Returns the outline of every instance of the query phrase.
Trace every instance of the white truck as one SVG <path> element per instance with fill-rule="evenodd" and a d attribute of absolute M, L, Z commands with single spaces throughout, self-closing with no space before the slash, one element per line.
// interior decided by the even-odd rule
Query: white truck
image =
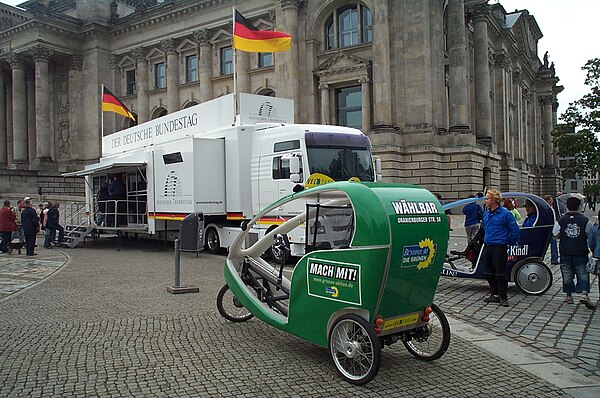
<path fill-rule="evenodd" d="M 369 139 L 359 130 L 340 126 L 293 124 L 293 101 L 285 99 L 245 94 L 240 95 L 240 114 L 235 116 L 235 97 L 230 94 L 103 137 L 100 162 L 64 176 L 83 176 L 86 180 L 86 205 L 90 214 L 104 213 L 103 225 L 94 225 L 99 218 L 89 217 L 93 226 L 105 230 L 152 235 L 161 239 L 173 239 L 177 236 L 181 220 L 192 213 L 203 213 L 202 237 L 206 250 L 213 252 L 230 246 L 240 230 L 241 222 L 251 219 L 259 210 L 291 192 L 297 184 L 312 185 L 345 180 L 375 181 L 381 163 L 372 159 Z M 102 184 L 109 183 L 112 176 L 118 176 L 126 185 L 126 198 L 98 203 L 95 199 Z M 275 218 L 261 221 L 255 235 L 257 239 L 303 209 L 282 208 Z M 304 236 L 286 236 L 292 255 L 302 255 L 304 251 Z M 286 253 L 274 249 L 272 255 L 277 260 Z"/>

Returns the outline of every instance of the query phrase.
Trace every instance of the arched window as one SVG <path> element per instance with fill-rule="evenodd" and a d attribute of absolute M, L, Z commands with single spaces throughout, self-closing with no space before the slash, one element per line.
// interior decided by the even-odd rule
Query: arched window
<path fill-rule="evenodd" d="M 260 90 L 257 94 L 259 95 L 272 97 L 276 97 L 276 92 L 269 88 L 265 88 L 267 89 Z"/>
<path fill-rule="evenodd" d="M 325 28 L 325 45 L 327 49 L 342 47 L 347 47 L 372 42 L 372 15 L 370 10 L 365 6 L 359 3 L 354 3 L 336 9 L 326 21 Z"/>
<path fill-rule="evenodd" d="M 137 113 L 133 112 L 132 113 L 133 117 L 134 115 L 135 121 L 129 118 L 124 118 L 123 127 L 124 129 L 136 126 L 137 124 L 138 126 L 138 117 Z"/>
<path fill-rule="evenodd" d="M 167 111 L 165 108 L 161 107 L 158 107 L 153 113 L 151 119 L 154 119 L 167 115 Z"/>

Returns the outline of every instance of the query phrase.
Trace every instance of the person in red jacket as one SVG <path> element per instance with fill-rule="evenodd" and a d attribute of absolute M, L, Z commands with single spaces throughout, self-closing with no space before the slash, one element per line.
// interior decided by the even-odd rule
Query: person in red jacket
<path fill-rule="evenodd" d="M 17 230 L 16 215 L 10 207 L 10 200 L 5 200 L 1 209 L 0 207 L 0 250 L 3 254 L 8 252 L 8 245 L 11 239 L 12 232 Z"/>

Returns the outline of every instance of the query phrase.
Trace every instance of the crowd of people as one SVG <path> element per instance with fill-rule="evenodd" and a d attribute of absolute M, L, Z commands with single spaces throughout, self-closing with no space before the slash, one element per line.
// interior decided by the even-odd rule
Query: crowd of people
<path fill-rule="evenodd" d="M 36 239 L 39 232 L 43 232 L 44 236 L 44 247 L 48 248 L 52 248 L 52 243 L 57 244 L 65 241 L 64 232 L 64 228 L 60 224 L 60 202 L 46 202 L 39 205 L 37 210 L 33 208 L 30 196 L 16 202 L 16 206 L 11 206 L 11 203 L 8 199 L 3 202 L 3 206 L 0 210 L 0 252 L 11 254 L 16 250 L 19 255 L 24 247 L 27 256 L 35 256 Z"/>
<path fill-rule="evenodd" d="M 544 198 L 554 213 L 555 222 L 550 243 L 551 257 L 551 264 L 560 266 L 563 284 L 562 289 L 565 294 L 564 302 L 571 305 L 575 302 L 573 295 L 578 294 L 580 303 L 593 310 L 598 305 L 590 299 L 590 274 L 600 275 L 600 234 L 598 221 L 594 224 L 582 213 L 583 203 L 579 197 L 573 196 L 566 199 L 566 209 L 551 195 L 546 195 Z M 537 219 L 537 210 L 535 204 L 529 200 L 524 201 L 525 215 L 520 228 L 518 224 L 522 217 L 518 210 L 518 204 L 514 198 L 502 198 L 498 190 L 488 190 L 485 197 L 485 209 L 476 203 L 471 203 L 463 207 L 462 212 L 465 216 L 464 226 L 469 244 L 475 238 L 480 228 L 484 230 L 483 239 L 484 245 L 480 260 L 484 268 L 484 273 L 490 287 L 490 295 L 484 298 L 484 302 L 493 302 L 508 307 L 506 270 L 508 246 L 518 244 L 521 228 L 534 227 Z M 600 276 L 597 282 L 600 296 Z M 596 209 L 588 204 L 590 209 Z"/>

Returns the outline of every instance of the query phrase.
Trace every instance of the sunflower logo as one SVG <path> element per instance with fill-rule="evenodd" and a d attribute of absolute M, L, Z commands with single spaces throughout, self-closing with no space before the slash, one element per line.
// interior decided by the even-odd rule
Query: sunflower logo
<path fill-rule="evenodd" d="M 422 249 L 428 248 L 428 254 L 426 259 L 418 263 L 417 268 L 419 270 L 425 268 L 427 268 L 431 263 L 432 262 L 435 255 L 435 249 L 434 242 L 430 239 L 428 238 L 424 240 L 419 242 L 419 247 Z"/>

